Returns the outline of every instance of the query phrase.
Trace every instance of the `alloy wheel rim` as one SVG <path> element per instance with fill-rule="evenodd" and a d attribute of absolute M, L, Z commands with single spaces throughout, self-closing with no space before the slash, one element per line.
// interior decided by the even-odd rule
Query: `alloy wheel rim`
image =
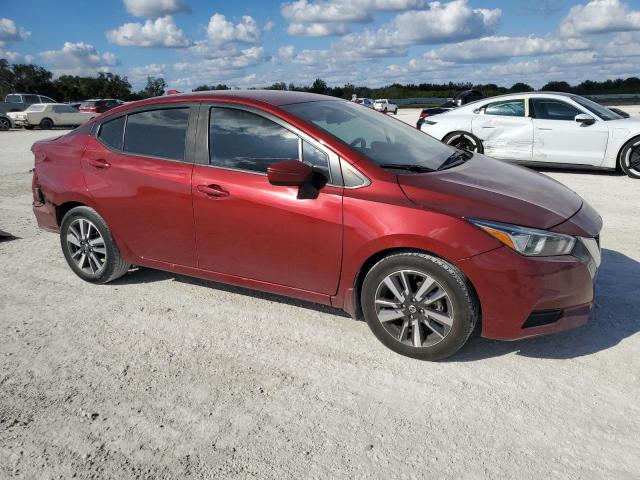
<path fill-rule="evenodd" d="M 381 281 L 376 291 L 375 300 L 375 309 L 378 320 L 389 335 L 402 344 L 418 348 L 432 347 L 444 340 L 451 331 L 454 321 L 454 315 L 453 306 L 449 295 L 442 285 L 426 273 L 413 270 L 399 270 L 388 275 Z"/>
<path fill-rule="evenodd" d="M 640 141 L 631 147 L 628 151 L 625 158 L 628 169 L 633 173 L 640 176 Z"/>
<path fill-rule="evenodd" d="M 84 218 L 79 218 L 72 221 L 68 229 L 66 239 L 67 244 L 72 261 L 84 272 L 90 274 L 98 274 L 102 272 L 106 266 L 107 256 L 106 246 L 103 237 L 93 222 Z"/>
<path fill-rule="evenodd" d="M 10 127 L 10 125 L 9 121 L 3 118 L 0 118 L 0 130 L 7 129 L 7 131 Z"/>
<path fill-rule="evenodd" d="M 477 143 L 473 139 L 468 136 L 464 134 L 460 134 L 453 137 L 449 140 L 448 144 L 458 149 L 462 150 L 466 150 L 476 152 L 478 148 Z"/>

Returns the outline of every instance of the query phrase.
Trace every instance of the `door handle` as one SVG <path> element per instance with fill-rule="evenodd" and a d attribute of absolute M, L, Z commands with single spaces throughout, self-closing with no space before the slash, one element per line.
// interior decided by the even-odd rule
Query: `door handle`
<path fill-rule="evenodd" d="M 538 130 L 547 131 L 552 131 L 552 128 L 541 127 L 537 127 Z"/>
<path fill-rule="evenodd" d="M 496 127 L 494 126 L 484 126 L 484 125 L 480 128 L 488 129 L 492 129 Z"/>
<path fill-rule="evenodd" d="M 198 185 L 197 188 L 198 191 L 210 197 L 215 197 L 217 198 L 228 197 L 230 193 L 218 185 Z"/>
<path fill-rule="evenodd" d="M 98 169 L 106 169 L 110 167 L 112 165 L 103 159 L 89 159 L 88 162 L 90 165 Z"/>

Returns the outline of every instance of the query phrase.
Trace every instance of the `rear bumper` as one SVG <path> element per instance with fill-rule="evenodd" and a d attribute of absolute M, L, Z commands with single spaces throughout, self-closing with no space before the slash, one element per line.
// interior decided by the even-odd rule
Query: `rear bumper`
<path fill-rule="evenodd" d="M 461 261 L 458 265 L 471 281 L 480 299 L 482 318 L 482 337 L 503 340 L 513 340 L 559 332 L 580 326 L 587 322 L 591 314 L 594 298 L 595 269 L 591 261 L 571 256 L 536 258 L 522 256 L 504 246 L 495 250 Z M 534 313 L 533 321 L 529 320 Z"/>
<path fill-rule="evenodd" d="M 56 215 L 55 206 L 47 202 L 43 203 L 33 202 L 33 211 L 37 221 L 39 228 L 52 232 L 59 233 L 59 228 Z"/>

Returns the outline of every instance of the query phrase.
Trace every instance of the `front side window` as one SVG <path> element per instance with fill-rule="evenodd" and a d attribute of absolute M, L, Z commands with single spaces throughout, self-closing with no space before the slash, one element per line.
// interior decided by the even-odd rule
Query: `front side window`
<path fill-rule="evenodd" d="M 536 118 L 540 119 L 557 120 L 563 120 L 574 121 L 575 117 L 582 112 L 576 108 L 564 102 L 550 99 L 533 99 L 533 104 Z"/>
<path fill-rule="evenodd" d="M 36 103 L 40 103 L 40 99 L 39 96 L 35 95 L 24 95 L 25 104 L 26 103 L 32 103 L 30 104 Z"/>
<path fill-rule="evenodd" d="M 147 156 L 178 160 L 184 160 L 185 144 L 189 113 L 189 108 L 168 108 L 141 112 L 128 115 L 123 148 L 125 152 Z"/>
<path fill-rule="evenodd" d="M 491 115 L 506 116 L 525 117 L 525 107 L 524 100 L 509 100 L 507 101 L 496 102 L 488 104 L 485 108 L 485 115 Z"/>
<path fill-rule="evenodd" d="M 329 160 L 328 155 L 315 147 L 308 142 L 304 140 L 302 142 L 302 161 L 320 171 L 328 178 L 330 178 Z"/>
<path fill-rule="evenodd" d="M 216 166 L 266 173 L 267 167 L 273 163 L 285 160 L 299 159 L 298 136 L 274 122 L 263 117 L 247 111 L 229 108 L 215 107 L 211 108 L 209 141 L 210 163 Z"/>
<path fill-rule="evenodd" d="M 123 145 L 123 141 L 125 121 L 125 117 L 123 116 L 102 124 L 99 131 L 98 137 L 103 143 L 112 148 L 118 150 L 122 150 Z"/>
<path fill-rule="evenodd" d="M 410 165 L 435 170 L 443 164 L 456 150 L 446 145 L 410 126 L 373 110 L 364 108 L 351 102 L 336 100 L 325 100 L 285 105 L 281 108 L 312 124 L 330 134 L 373 162 L 386 168 L 394 168 L 389 165 Z"/>

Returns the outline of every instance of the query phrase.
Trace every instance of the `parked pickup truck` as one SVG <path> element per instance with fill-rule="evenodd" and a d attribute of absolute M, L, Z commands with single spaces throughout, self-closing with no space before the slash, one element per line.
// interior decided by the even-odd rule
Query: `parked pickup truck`
<path fill-rule="evenodd" d="M 40 103 L 58 103 L 54 100 L 46 96 L 35 94 L 26 94 L 15 93 L 6 95 L 4 102 L 0 102 L 0 113 L 15 112 L 25 111 L 30 105 Z"/>
<path fill-rule="evenodd" d="M 374 105 L 374 109 L 385 113 L 390 112 L 397 114 L 398 109 L 398 105 L 392 103 L 387 99 L 375 99 Z"/>

